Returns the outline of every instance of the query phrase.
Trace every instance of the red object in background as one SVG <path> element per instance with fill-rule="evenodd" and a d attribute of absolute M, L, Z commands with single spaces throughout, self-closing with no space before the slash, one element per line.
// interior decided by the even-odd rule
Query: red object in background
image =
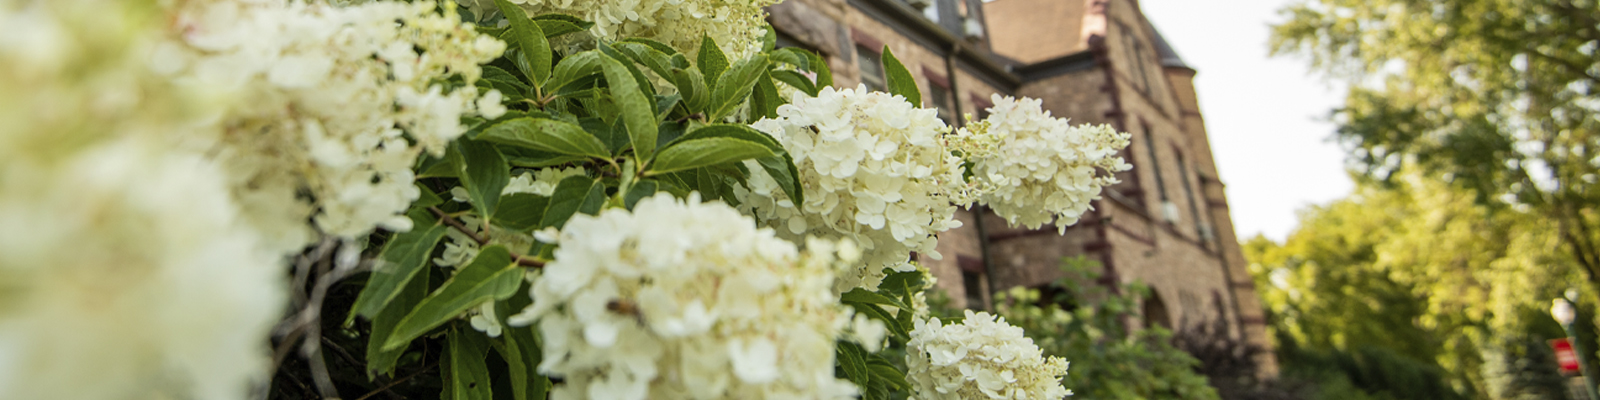
<path fill-rule="evenodd" d="M 1555 353 L 1561 372 L 1566 373 L 1578 373 L 1580 369 L 1579 361 L 1575 352 L 1568 338 L 1550 339 L 1549 343 Z"/>

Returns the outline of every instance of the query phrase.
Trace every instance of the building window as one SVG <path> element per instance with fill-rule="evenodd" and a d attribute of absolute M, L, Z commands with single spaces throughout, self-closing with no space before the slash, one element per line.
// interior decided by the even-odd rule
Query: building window
<path fill-rule="evenodd" d="M 989 115 L 989 108 L 993 107 L 993 104 L 984 97 L 974 93 L 971 97 L 970 101 L 974 109 L 973 114 L 975 120 L 981 120 L 986 119 Z"/>
<path fill-rule="evenodd" d="M 1142 131 L 1141 134 L 1150 164 L 1150 169 L 1153 173 L 1157 189 L 1158 197 L 1161 203 L 1167 203 L 1168 199 L 1161 168 L 1154 141 L 1153 135 L 1151 135 L 1148 125 L 1141 124 Z"/>
<path fill-rule="evenodd" d="M 959 255 L 957 259 L 959 268 L 961 272 L 966 302 L 966 309 L 985 310 L 985 299 L 983 287 L 983 278 L 984 266 L 981 258 Z"/>
<path fill-rule="evenodd" d="M 945 87 L 935 84 L 928 84 L 928 100 L 937 111 L 938 117 L 950 126 L 954 126 L 955 122 L 953 108 L 950 103 L 951 99 L 950 93 Z"/>
<path fill-rule="evenodd" d="M 1133 29 L 1125 24 L 1118 22 L 1117 25 L 1123 39 L 1125 49 L 1130 52 L 1129 62 L 1133 64 L 1129 67 L 1129 73 L 1135 75 L 1133 84 L 1134 83 L 1139 91 L 1147 95 L 1149 94 L 1151 84 L 1147 69 L 1148 60 L 1145 53 L 1146 53 L 1143 42 L 1137 38 Z"/>
<path fill-rule="evenodd" d="M 886 80 L 884 71 L 881 62 L 881 54 L 877 51 L 858 44 L 856 50 L 859 56 L 857 61 L 861 77 L 861 83 L 867 86 L 869 90 L 882 92 L 886 91 Z"/>
<path fill-rule="evenodd" d="M 1197 199 L 1190 183 L 1190 177 L 1187 165 L 1182 153 L 1177 153 L 1177 164 L 1179 169 L 1182 186 L 1191 210 L 1191 217 L 1194 221 L 1197 237 L 1204 243 L 1209 241 L 1211 235 L 1207 226 L 1202 221 L 1199 205 Z"/>

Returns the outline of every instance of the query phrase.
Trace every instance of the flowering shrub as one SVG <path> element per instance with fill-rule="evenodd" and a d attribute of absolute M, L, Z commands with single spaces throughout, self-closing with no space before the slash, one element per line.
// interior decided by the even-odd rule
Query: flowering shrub
<path fill-rule="evenodd" d="M 1101 128 L 1073 128 L 1038 111 L 1037 103 L 997 101 L 996 117 L 954 134 L 921 103 L 908 71 L 885 49 L 889 93 L 834 88 L 824 59 L 804 51 L 774 48 L 758 1 L 468 1 L 463 7 L 449 2 L 230 0 L 98 2 L 63 0 L 0 9 L 0 225 L 17 228 L 0 232 L 0 398 L 155 398 L 336 397 L 357 390 L 455 398 L 889 398 L 902 395 L 1059 396 L 1063 361 L 1045 359 L 1017 329 L 979 314 L 958 325 L 929 319 L 924 292 L 933 278 L 909 260 L 911 251 L 933 254 L 937 234 L 956 227 L 954 207 L 987 201 L 1015 224 L 1071 223 L 1122 164 L 1114 155 L 1127 138 Z"/>

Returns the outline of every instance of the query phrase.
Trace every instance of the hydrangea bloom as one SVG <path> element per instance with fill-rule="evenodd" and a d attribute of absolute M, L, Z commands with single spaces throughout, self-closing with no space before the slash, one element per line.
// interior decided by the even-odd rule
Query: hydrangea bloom
<path fill-rule="evenodd" d="M 599 216 L 575 215 L 560 232 L 554 261 L 546 265 L 532 288 L 533 305 L 510 319 L 514 326 L 536 321 L 542 334 L 544 357 L 537 370 L 565 380 L 551 392 L 554 399 L 674 399 L 844 398 L 855 394 L 854 385 L 834 377 L 834 341 L 848 318 L 830 291 L 835 256 L 818 250 L 830 247 L 820 242 L 803 253 L 768 229 L 758 229 L 750 219 L 722 203 L 701 203 L 696 194 L 684 201 L 663 193 L 640 201 L 632 213 L 622 209 L 606 209 Z"/>
<path fill-rule="evenodd" d="M 245 398 L 251 385 L 260 381 L 267 365 L 267 330 L 281 315 L 284 289 L 278 254 L 263 249 L 262 238 L 242 223 L 218 165 L 199 154 L 171 150 L 170 136 L 196 134 L 197 119 L 216 104 L 199 89 L 179 86 L 148 72 L 152 45 L 159 41 L 164 21 L 155 3 L 62 0 L 0 6 L 0 98 L 0 227 L 0 291 L 0 399 Z"/>
<path fill-rule="evenodd" d="M 1023 334 L 1023 330 L 987 313 L 967 310 L 962 324 L 942 325 L 937 317 L 927 321 L 917 320 L 907 347 L 907 378 L 912 387 L 913 397 L 924 400 L 943 399 L 1060 399 L 1072 393 L 1060 385 L 1059 377 L 1067 373 L 1068 363 L 1059 357 L 1043 357 L 1039 348 Z"/>
<path fill-rule="evenodd" d="M 964 189 L 960 159 L 950 154 L 943 137 L 949 131 L 933 110 L 916 108 L 901 97 L 879 92 L 870 92 L 864 86 L 854 89 L 825 88 L 814 98 L 796 94 L 790 104 L 779 107 L 777 119 L 762 119 L 751 126 L 772 135 L 794 158 L 805 195 L 805 204 L 793 204 L 774 180 L 759 167 L 751 165 L 750 189 L 734 188 L 742 207 L 792 240 L 808 234 L 831 239 L 849 238 L 863 248 L 866 261 L 861 270 L 841 273 L 840 291 L 859 286 L 876 288 L 886 267 L 906 272 L 915 269 L 907 262 L 912 251 L 937 257 L 935 234 L 962 225 L 954 217 L 952 198 Z"/>
<path fill-rule="evenodd" d="M 1022 225 L 1034 229 L 1053 220 L 1061 231 L 1075 223 L 1099 196 L 1103 187 L 1118 182 L 1112 175 L 1100 175 L 1098 171 L 1124 171 L 1131 167 L 1118 156 L 1119 151 L 1128 145 L 1130 136 L 1106 126 L 1071 126 L 1066 119 L 1053 118 L 1049 112 L 1041 110 L 1041 101 L 1037 99 L 1002 97 L 997 94 L 992 97 L 993 105 L 986 119 L 970 125 L 956 136 L 957 145 L 975 165 L 973 171 L 979 186 L 980 200 L 1013 225 Z"/>
<path fill-rule="evenodd" d="M 214 118 L 217 136 L 188 138 L 187 145 L 224 161 L 236 196 L 254 223 L 286 249 L 297 249 L 313 236 L 304 222 L 310 216 L 320 232 L 354 238 L 377 228 L 408 230 L 411 222 L 401 214 L 418 195 L 410 168 L 421 151 L 441 156 L 447 143 L 464 132 L 459 116 L 474 113 L 478 93 L 470 83 L 479 78 L 479 64 L 499 55 L 506 45 L 476 31 L 453 15 L 435 14 L 433 2 L 374 2 L 342 9 L 318 2 L 278 1 L 187 1 L 171 16 L 174 39 L 157 49 L 158 70 L 180 81 L 216 90 L 241 100 Z M 469 84 L 449 92 L 437 83 L 452 75 L 460 75 Z"/>
<path fill-rule="evenodd" d="M 588 34 L 606 41 L 615 41 L 632 37 L 650 38 L 665 43 L 681 51 L 693 53 L 699 48 L 703 37 L 708 36 L 714 39 L 731 60 L 742 59 L 759 51 L 766 14 L 762 8 L 776 3 L 780 0 L 508 0 L 524 9 L 531 16 L 553 13 L 572 15 L 595 23 Z M 486 15 L 497 10 L 493 0 L 468 0 L 461 2 L 478 15 Z"/>

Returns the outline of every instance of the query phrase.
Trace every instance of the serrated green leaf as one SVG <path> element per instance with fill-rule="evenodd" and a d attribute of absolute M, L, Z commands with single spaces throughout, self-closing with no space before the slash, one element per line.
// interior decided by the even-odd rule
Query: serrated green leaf
<path fill-rule="evenodd" d="M 463 312 L 486 301 L 504 299 L 513 295 L 522 282 L 523 272 L 512 260 L 510 253 L 502 244 L 484 247 L 476 257 L 434 292 L 424 299 L 403 319 L 399 322 L 390 338 L 384 344 L 383 349 L 392 349 L 401 347 L 432 329 L 455 318 Z"/>
<path fill-rule="evenodd" d="M 763 24 L 764 33 L 762 40 L 762 52 L 770 52 L 774 50 L 776 46 L 776 31 L 769 25 Z"/>
<path fill-rule="evenodd" d="M 834 70 L 827 68 L 827 60 L 810 51 L 806 51 L 805 55 L 811 62 L 806 62 L 806 66 L 810 67 L 810 72 L 816 73 L 816 88 L 820 91 L 828 86 L 834 86 Z"/>
<path fill-rule="evenodd" d="M 836 342 L 837 359 L 845 375 L 845 378 L 860 387 L 865 388 L 869 385 L 871 378 L 866 359 L 867 352 L 857 344 L 845 341 Z"/>
<path fill-rule="evenodd" d="M 576 24 L 566 21 L 560 20 L 534 19 L 534 22 L 539 26 L 540 30 L 547 39 L 567 34 L 581 31 L 585 29 Z"/>
<path fill-rule="evenodd" d="M 661 148 L 668 146 L 677 141 L 684 135 L 684 131 L 687 127 L 688 123 L 680 123 L 672 121 L 663 121 L 658 128 L 658 153 Z"/>
<path fill-rule="evenodd" d="M 902 96 L 915 107 L 922 107 L 920 90 L 913 75 L 907 69 L 892 53 L 889 47 L 885 45 L 882 52 L 882 62 L 886 77 L 887 88 L 891 94 Z"/>
<path fill-rule="evenodd" d="M 625 41 L 612 44 L 612 47 L 629 58 L 634 62 L 644 65 L 659 76 L 665 78 L 670 76 L 670 71 L 673 67 L 670 54 L 660 51 L 646 44 Z"/>
<path fill-rule="evenodd" d="M 815 97 L 819 91 L 816 85 L 807 77 L 795 71 L 783 70 L 770 71 L 772 78 L 782 82 L 803 92 L 810 96 Z"/>
<path fill-rule="evenodd" d="M 502 197 L 499 209 L 495 215 L 494 219 L 499 227 L 515 231 L 530 231 L 538 226 L 548 205 L 549 198 L 529 193 L 513 193 Z"/>
<path fill-rule="evenodd" d="M 512 146 L 506 146 L 498 148 L 510 166 L 529 168 L 542 168 L 552 166 L 583 162 L 592 160 L 592 157 L 567 155 Z"/>
<path fill-rule="evenodd" d="M 596 204 L 603 205 L 604 199 L 604 188 L 599 181 L 583 176 L 573 176 L 564 179 L 557 184 L 547 208 L 540 223 L 539 228 L 552 227 L 561 228 L 571 216 L 578 212 L 585 210 L 592 214 L 598 212 L 599 208 Z M 593 200 L 589 197 L 598 197 Z"/>
<path fill-rule="evenodd" d="M 625 209 L 632 210 L 637 202 L 643 198 L 651 196 L 657 192 L 658 185 L 656 181 L 652 180 L 643 180 L 634 184 L 629 190 L 624 200 Z"/>
<path fill-rule="evenodd" d="M 924 274 L 920 271 L 916 271 L 900 272 L 890 271 L 880 284 L 879 289 L 886 292 L 892 293 L 896 296 L 900 296 L 913 295 L 917 292 L 921 291 L 926 283 Z"/>
<path fill-rule="evenodd" d="M 427 178 L 435 178 L 442 177 L 455 178 L 459 170 L 458 162 L 457 158 L 452 155 L 448 155 L 441 159 L 433 159 L 425 160 L 420 172 L 417 176 L 418 179 Z"/>
<path fill-rule="evenodd" d="M 656 96 L 656 111 L 658 120 L 665 120 L 667 116 L 671 115 L 674 107 L 682 100 L 681 95 L 677 93 L 674 93 L 666 96 Z M 658 145 L 660 141 L 658 137 Z"/>
<path fill-rule="evenodd" d="M 489 345 L 486 337 L 481 333 L 471 329 L 463 329 L 458 326 L 451 329 L 446 338 L 447 346 L 444 365 L 446 372 L 445 390 L 450 392 L 448 397 L 454 400 L 492 400 L 492 392 L 489 372 L 486 362 Z"/>
<path fill-rule="evenodd" d="M 767 65 L 766 56 L 758 54 L 736 64 L 719 78 L 712 93 L 709 114 L 709 121 L 720 121 L 735 110 L 750 94 L 755 88 L 757 81 L 765 72 Z"/>
<path fill-rule="evenodd" d="M 706 87 L 703 76 L 697 68 L 691 67 L 687 68 L 675 68 L 669 72 L 674 84 L 683 98 L 683 103 L 690 114 L 702 112 L 709 100 L 709 92 Z"/>
<path fill-rule="evenodd" d="M 603 57 L 601 63 L 613 99 L 621 111 L 622 119 L 625 123 L 632 146 L 639 159 L 644 160 L 650 159 L 655 150 L 657 131 L 657 120 L 653 104 L 628 69 L 622 62 L 610 57 Z"/>
<path fill-rule="evenodd" d="M 717 82 L 728 67 L 729 63 L 726 56 L 717 45 L 714 40 L 707 36 L 703 36 L 696 61 L 696 65 L 704 75 L 704 82 L 713 83 Z"/>
<path fill-rule="evenodd" d="M 600 72 L 600 59 L 605 56 L 594 50 L 590 50 L 571 55 L 564 58 L 553 68 L 551 78 L 544 87 L 559 94 L 584 78 L 596 75 Z"/>
<path fill-rule="evenodd" d="M 501 144 L 522 147 L 561 154 L 599 158 L 608 158 L 610 153 L 604 143 L 578 125 L 556 120 L 539 118 L 522 118 L 498 123 L 485 130 L 479 139 Z"/>
<path fill-rule="evenodd" d="M 351 313 L 346 321 L 358 315 L 369 318 L 373 318 L 388 305 L 431 259 L 431 252 L 444 235 L 447 227 L 438 223 L 437 218 L 424 209 L 415 208 L 407 214 L 413 222 L 413 230 L 393 235 L 379 254 L 375 270 L 371 273 L 368 281 L 351 308 Z"/>
<path fill-rule="evenodd" d="M 677 50 L 666 44 L 652 39 L 637 37 L 623 39 L 621 42 L 642 44 L 650 47 L 655 50 L 670 56 L 679 54 Z"/>
<path fill-rule="evenodd" d="M 775 156 L 775 153 L 769 148 L 759 143 L 745 140 L 723 137 L 712 137 L 679 142 L 664 149 L 650 166 L 650 173 L 655 174 L 693 169 L 754 158 Z"/>
<path fill-rule="evenodd" d="M 776 110 L 780 105 L 784 104 L 784 100 L 778 95 L 777 89 L 768 71 L 762 71 L 756 81 L 754 89 L 751 94 L 751 100 L 750 119 L 756 119 L 764 117 L 774 119 L 778 117 Z"/>
<path fill-rule="evenodd" d="M 763 145 L 775 152 L 781 152 L 785 151 L 781 144 L 764 132 L 755 129 L 747 125 L 739 124 L 710 124 L 705 125 L 679 137 L 675 142 L 679 142 L 704 138 L 721 137 L 739 139 L 753 142 Z"/>
<path fill-rule="evenodd" d="M 556 13 L 549 13 L 532 17 L 533 20 L 538 21 L 561 21 L 574 24 L 585 30 L 593 27 L 595 23 L 571 15 Z"/>
<path fill-rule="evenodd" d="M 390 301 L 372 319 L 369 339 L 366 352 L 367 370 L 370 379 L 378 374 L 392 376 L 399 359 L 406 350 L 406 346 L 385 350 L 383 346 L 400 321 L 427 295 L 430 277 L 428 273 L 421 273 L 408 280 Z"/>
<path fill-rule="evenodd" d="M 508 167 L 503 157 L 490 143 L 468 140 L 459 140 L 456 145 L 457 151 L 460 181 L 467 191 L 474 207 L 478 210 L 479 214 L 485 217 L 492 216 L 496 210 L 501 192 L 509 181 Z"/>
<path fill-rule="evenodd" d="M 508 33 L 514 35 L 508 43 L 517 47 L 525 62 L 518 63 L 519 67 L 526 65 L 526 69 L 522 71 L 535 86 L 541 86 L 549 77 L 551 73 L 552 54 L 548 41 L 539 24 L 533 22 L 527 15 L 525 11 L 506 0 L 495 0 L 496 5 L 509 23 L 510 28 Z"/>

